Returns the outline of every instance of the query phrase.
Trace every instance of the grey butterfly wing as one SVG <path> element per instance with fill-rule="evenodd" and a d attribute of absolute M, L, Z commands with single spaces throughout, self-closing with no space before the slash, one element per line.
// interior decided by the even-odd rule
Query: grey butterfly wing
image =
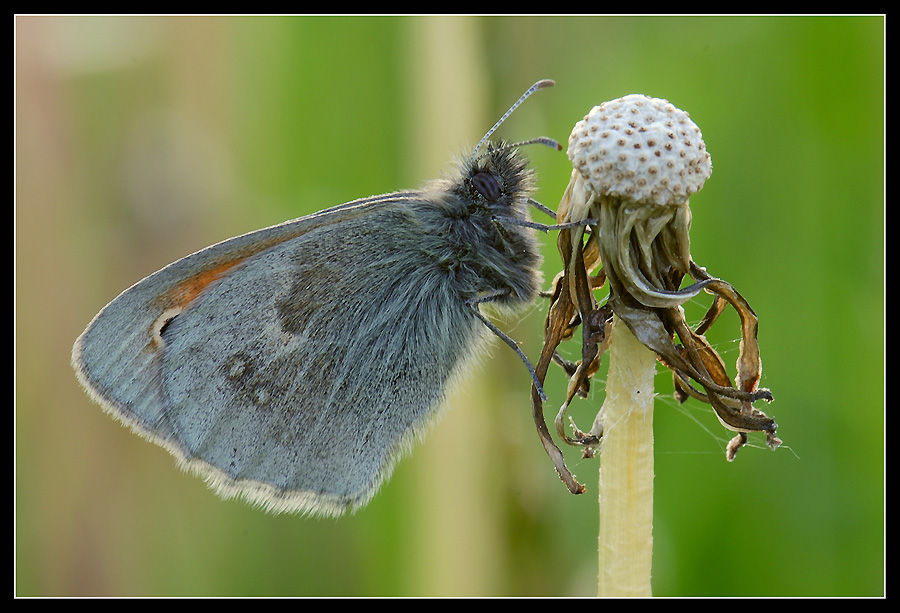
<path fill-rule="evenodd" d="M 275 510 L 338 514 L 366 503 L 389 474 L 397 457 L 427 425 L 440 403 L 447 381 L 459 371 L 460 361 L 485 335 L 438 265 L 423 254 L 415 211 L 418 194 L 411 192 L 359 201 L 220 243 L 173 264 L 128 289 L 101 312 L 76 343 L 72 360 L 82 382 L 108 411 L 168 450 L 192 470 L 204 476 L 223 495 L 241 495 Z"/>

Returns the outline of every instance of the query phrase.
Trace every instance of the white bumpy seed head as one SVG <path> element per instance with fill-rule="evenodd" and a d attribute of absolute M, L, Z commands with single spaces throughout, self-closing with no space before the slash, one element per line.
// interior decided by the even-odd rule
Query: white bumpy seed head
<path fill-rule="evenodd" d="M 711 173 L 711 162 L 699 129 L 686 113 L 663 99 L 633 94 L 594 107 L 586 117 L 577 123 L 569 138 L 568 155 L 587 190 L 597 196 L 609 196 L 636 203 L 663 205 L 682 205 L 701 188 Z"/>

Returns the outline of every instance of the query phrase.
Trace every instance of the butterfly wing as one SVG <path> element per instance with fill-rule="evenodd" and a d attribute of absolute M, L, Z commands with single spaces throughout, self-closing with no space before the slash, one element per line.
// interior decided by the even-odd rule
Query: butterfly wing
<path fill-rule="evenodd" d="M 224 496 L 242 495 L 273 510 L 336 514 L 365 504 L 389 474 L 397 457 L 425 427 L 439 406 L 446 385 L 485 334 L 445 278 L 447 272 L 421 252 L 421 230 L 414 210 L 422 195 L 408 192 L 357 201 L 307 217 L 225 241 L 176 262 L 126 290 L 98 314 L 75 344 L 72 361 L 83 384 L 105 409 L 143 435 L 168 449 L 189 469 L 202 475 Z M 376 234 L 386 232 L 390 240 L 376 240 Z"/>

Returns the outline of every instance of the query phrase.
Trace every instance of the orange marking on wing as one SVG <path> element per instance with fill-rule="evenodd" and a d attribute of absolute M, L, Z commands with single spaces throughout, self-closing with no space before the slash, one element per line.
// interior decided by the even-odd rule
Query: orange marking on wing
<path fill-rule="evenodd" d="M 189 304 L 207 287 L 222 277 L 230 270 L 242 262 L 247 258 L 239 258 L 202 271 L 195 275 L 183 281 L 161 297 L 165 304 L 171 307 L 179 307 L 184 308 Z"/>

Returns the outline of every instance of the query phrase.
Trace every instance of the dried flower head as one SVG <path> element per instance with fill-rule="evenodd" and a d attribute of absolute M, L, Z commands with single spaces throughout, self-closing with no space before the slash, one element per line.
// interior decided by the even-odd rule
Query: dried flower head
<path fill-rule="evenodd" d="M 729 461 L 747 441 L 747 432 L 764 431 L 771 448 L 779 446 L 775 422 L 751 404 L 758 400 L 772 401 L 771 391 L 757 387 L 761 374 L 756 315 L 745 300 L 728 282 L 712 277 L 691 259 L 689 233 L 691 222 L 689 198 L 700 190 L 712 172 L 711 161 L 700 131 L 687 114 L 663 99 L 633 94 L 595 107 L 575 126 L 569 140 L 568 154 L 574 169 L 557 214 L 560 223 L 586 222 L 586 227 L 562 229 L 557 240 L 565 269 L 556 279 L 545 331 L 545 346 L 537 371 L 542 378 L 550 361 L 561 363 L 570 374 L 569 394 L 557 417 L 557 431 L 570 444 L 582 445 L 589 456 L 602 434 L 602 418 L 586 434 L 576 428 L 574 438 L 563 434 L 563 415 L 574 394 L 584 395 L 605 346 L 605 328 L 615 313 L 644 345 L 657 353 L 659 360 L 672 370 L 679 401 L 694 397 L 711 404 L 723 426 L 738 433 L 725 450 Z M 729 304 L 735 308 L 741 318 L 741 344 L 734 384 L 717 352 L 702 336 Z M 681 304 L 705 291 L 715 296 L 711 307 L 696 329 L 687 325 Z M 582 360 L 576 364 L 566 363 L 555 350 L 560 342 L 571 336 L 578 324 L 583 327 Z M 599 306 L 593 292 L 609 281 L 609 296 L 605 305 Z M 561 468 L 561 460 L 555 459 L 562 478 L 573 487 Z M 695 282 L 682 288 L 686 275 Z"/>

